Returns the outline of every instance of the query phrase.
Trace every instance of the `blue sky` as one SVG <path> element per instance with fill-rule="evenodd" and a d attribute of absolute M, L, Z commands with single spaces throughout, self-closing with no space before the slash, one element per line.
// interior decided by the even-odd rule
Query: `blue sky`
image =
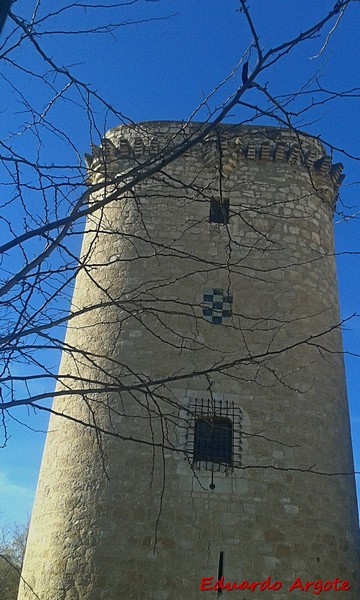
<path fill-rule="evenodd" d="M 135 121 L 167 119 L 185 120 L 220 81 L 229 75 L 252 41 L 236 0 L 165 0 L 150 2 L 140 1 L 111 11 L 74 9 L 69 15 L 64 13 L 47 22 L 52 34 L 39 37 L 39 41 L 58 65 L 72 65 L 74 75 L 88 84 L 123 114 Z M 119 120 L 98 102 L 92 103 L 97 119 L 90 125 L 76 90 L 69 89 L 49 112 L 50 120 L 65 130 L 72 141 L 73 146 L 43 129 L 43 146 L 38 150 L 38 141 L 30 129 L 19 136 L 18 132 L 30 117 L 23 107 L 21 93 L 41 112 L 52 97 L 52 88 L 60 89 L 67 81 L 62 75 L 51 76 L 29 44 L 24 43 L 14 54 L 17 63 L 47 74 L 47 85 L 7 63 L 3 63 L 0 103 L 0 135 L 2 140 L 10 138 L 14 149 L 31 158 L 39 151 L 44 162 L 74 166 L 73 174 L 80 158 L 107 128 L 118 124 Z M 318 77 L 324 89 L 335 91 L 350 90 L 360 85 L 358 62 L 358 26 L 360 15 L 360 3 L 353 2 L 323 48 L 324 36 L 316 37 L 297 48 L 261 77 L 260 83 L 276 96 L 297 92 L 314 77 Z M 10 437 L 5 448 L 0 450 L 0 523 L 24 522 L 30 513 L 46 428 L 46 416 L 21 409 L 13 412 L 8 424 Z M 335 1 L 321 0 L 250 0 L 249 5 L 264 48 L 268 48 L 295 35 L 331 9 Z M 360 142 L 358 97 L 346 97 L 320 106 L 293 119 L 295 125 L 356 156 L 360 155 Z M 348 220 L 336 214 L 335 225 L 339 288 L 342 317 L 359 312 L 359 257 L 355 252 L 360 252 L 358 216 Z M 360 210 L 358 162 L 335 151 L 333 160 L 344 162 L 346 178 L 342 187 L 340 208 L 349 216 Z M 360 472 L 360 410 L 358 404 L 359 358 L 345 355 L 356 464 Z M 114 30 L 111 35 L 62 35 L 55 31 L 81 27 L 85 29 L 108 20 L 113 23 L 117 21 L 129 23 Z M 345 349 L 352 353 L 360 353 L 359 319 L 352 319 L 344 331 Z M 213 110 L 237 88 L 241 76 L 238 70 L 208 103 Z M 17 0 L 13 12 L 27 16 L 31 1 Z M 227 122 L 240 122 L 249 115 L 239 107 L 230 114 Z M 318 96 L 313 92 L 294 102 L 294 112 Z M 209 110 L 205 107 L 196 114 L 196 120 L 207 118 Z M 30 195 L 28 199 L 36 211 L 39 198 Z M 12 26 L 8 23 L 3 33 L 4 38 Z M 255 58 L 253 50 L 250 56 L 250 69 Z M 314 80 L 305 90 L 312 90 L 316 85 Z M 328 33 L 334 24 L 334 20 L 325 28 Z M 54 366 L 59 357 L 55 356 L 50 358 Z M 12 419 L 26 422 L 25 427 Z M 144 23 L 128 24 L 141 19 Z M 7 180 L 3 171 L 1 181 Z M 8 193 L 3 185 L 2 195 Z"/>

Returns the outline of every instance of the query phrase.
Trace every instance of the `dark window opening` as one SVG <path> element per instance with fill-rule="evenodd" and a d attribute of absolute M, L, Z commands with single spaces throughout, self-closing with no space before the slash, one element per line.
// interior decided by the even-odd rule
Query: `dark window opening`
<path fill-rule="evenodd" d="M 209 219 L 210 223 L 218 223 L 227 224 L 229 221 L 229 200 L 220 200 L 212 198 L 210 202 L 210 214 Z"/>
<path fill-rule="evenodd" d="M 233 430 L 233 423 L 229 418 L 209 417 L 210 418 L 203 417 L 195 420 L 194 445 L 194 461 L 204 461 L 230 465 L 232 464 Z"/>

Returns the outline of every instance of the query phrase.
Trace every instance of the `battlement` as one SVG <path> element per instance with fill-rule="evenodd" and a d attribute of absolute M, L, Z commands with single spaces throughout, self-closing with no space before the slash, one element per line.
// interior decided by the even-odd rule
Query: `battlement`
<path fill-rule="evenodd" d="M 312 177 L 321 178 L 323 184 L 333 189 L 335 194 L 344 177 L 342 173 L 343 165 L 339 163 L 333 163 L 319 140 L 302 132 L 276 127 L 223 124 L 219 125 L 202 139 L 200 137 L 208 128 L 208 124 L 193 122 L 187 124 L 175 121 L 153 121 L 115 127 L 109 130 L 102 139 L 100 146 L 92 145 L 92 154 L 84 154 L 91 184 L 102 178 L 106 169 L 108 175 L 119 173 L 137 164 L 145 166 L 168 157 L 173 153 L 187 157 L 192 156 L 207 166 L 218 163 L 221 156 L 222 173 L 225 178 L 231 175 L 240 161 L 284 163 L 306 169 Z"/>

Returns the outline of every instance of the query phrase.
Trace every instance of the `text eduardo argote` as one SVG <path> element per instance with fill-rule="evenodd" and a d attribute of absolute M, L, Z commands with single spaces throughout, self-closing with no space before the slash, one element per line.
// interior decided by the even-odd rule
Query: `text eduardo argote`
<path fill-rule="evenodd" d="M 285 587 L 282 582 L 277 580 L 272 582 L 270 576 L 261 581 L 253 581 L 243 580 L 239 582 L 235 581 L 229 582 L 225 582 L 223 575 L 220 578 L 214 581 L 214 577 L 203 577 L 200 581 L 200 591 L 219 591 L 225 590 L 230 591 L 237 590 L 264 591 L 270 590 L 277 591 Z M 331 580 L 326 580 L 304 581 L 300 577 L 296 577 L 287 588 L 289 592 L 298 591 L 310 592 L 316 596 L 323 592 L 336 591 L 348 591 L 352 588 L 347 580 L 342 580 L 336 577 Z"/>

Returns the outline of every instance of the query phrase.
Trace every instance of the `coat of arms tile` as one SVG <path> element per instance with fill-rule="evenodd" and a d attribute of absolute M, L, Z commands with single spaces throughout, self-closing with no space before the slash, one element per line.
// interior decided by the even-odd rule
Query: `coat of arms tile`
<path fill-rule="evenodd" d="M 232 314 L 233 295 L 228 292 L 218 288 L 213 288 L 209 289 L 205 289 L 203 293 L 203 315 L 205 319 L 213 324 L 221 324 L 231 318 Z"/>

